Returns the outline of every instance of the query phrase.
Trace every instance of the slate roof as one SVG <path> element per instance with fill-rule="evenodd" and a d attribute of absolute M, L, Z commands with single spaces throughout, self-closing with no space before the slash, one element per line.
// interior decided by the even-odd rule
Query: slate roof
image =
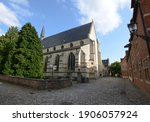
<path fill-rule="evenodd" d="M 105 59 L 107 60 L 102 60 L 103 65 L 105 66 L 109 66 L 109 59 Z"/>
<path fill-rule="evenodd" d="M 50 36 L 46 38 L 45 38 L 41 41 L 43 48 L 54 47 L 52 46 L 60 45 L 66 43 L 68 43 L 84 39 L 88 38 L 88 35 L 90 31 L 92 24 L 92 22 L 78 27 L 73 28 L 69 30 L 59 33 L 55 35 Z"/>

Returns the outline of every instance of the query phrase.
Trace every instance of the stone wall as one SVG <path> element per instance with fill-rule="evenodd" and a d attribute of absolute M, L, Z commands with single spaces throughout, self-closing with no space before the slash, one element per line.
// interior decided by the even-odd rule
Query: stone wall
<path fill-rule="evenodd" d="M 58 79 L 60 80 L 52 79 L 45 80 L 43 79 L 39 79 L 25 78 L 10 76 L 6 76 L 0 75 L 0 81 L 3 82 L 8 82 L 14 84 L 21 85 L 33 88 L 42 90 L 47 89 L 57 89 L 67 87 L 72 85 L 71 81 L 70 81 L 67 79 L 62 79 L 64 80 Z"/>

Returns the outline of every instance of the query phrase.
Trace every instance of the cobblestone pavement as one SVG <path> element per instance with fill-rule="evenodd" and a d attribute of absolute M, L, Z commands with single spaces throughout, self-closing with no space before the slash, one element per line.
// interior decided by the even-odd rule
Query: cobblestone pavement
<path fill-rule="evenodd" d="M 90 83 L 74 84 L 70 87 L 62 89 L 56 90 L 36 90 L 29 88 L 21 86 L 14 85 L 6 83 L 0 82 L 0 104 L 2 105 L 6 104 L 7 105 L 26 105 L 24 104 L 32 105 L 32 104 L 36 105 L 40 104 L 59 105 L 72 105 L 70 104 L 79 105 L 138 105 L 142 104 L 143 105 L 147 104 L 146 105 L 150 104 L 150 96 L 140 91 L 138 88 L 131 84 L 132 83 L 128 80 L 120 78 L 107 77 L 105 78 L 101 78 L 97 80 L 90 81 Z"/>

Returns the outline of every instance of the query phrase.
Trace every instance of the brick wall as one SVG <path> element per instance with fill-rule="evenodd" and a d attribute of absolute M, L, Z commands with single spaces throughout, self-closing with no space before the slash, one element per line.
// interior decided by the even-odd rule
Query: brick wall
<path fill-rule="evenodd" d="M 123 78 L 128 78 L 128 71 L 126 59 L 126 55 L 122 60 L 121 58 L 121 74 Z"/>
<path fill-rule="evenodd" d="M 148 33 L 150 36 L 150 0 L 142 0 L 141 3 L 144 15 L 145 22 Z"/>
<path fill-rule="evenodd" d="M 58 80 L 52 79 L 54 80 L 47 80 L 39 79 L 25 78 L 10 76 L 6 76 L 0 75 L 0 81 L 3 82 L 8 82 L 14 84 L 21 85 L 33 88 L 40 89 L 44 89 L 42 90 L 47 89 L 57 89 L 67 87 L 72 85 L 72 84 L 68 79 Z"/>
<path fill-rule="evenodd" d="M 135 85 L 136 85 L 144 91 L 145 91 L 150 94 L 150 58 L 149 56 L 147 42 L 143 39 L 139 37 L 138 37 L 134 34 L 132 34 L 130 40 L 131 46 L 128 59 L 128 69 L 129 77 Z M 143 14 L 144 20 L 144 24 L 145 22 L 147 32 L 149 32 L 150 29 L 150 0 L 141 0 L 141 6 L 144 16 Z M 136 21 L 138 29 L 137 32 L 140 35 L 145 35 L 144 30 L 143 24 L 142 21 L 142 16 L 140 12 L 140 10 L 138 7 L 137 12 Z"/>
<path fill-rule="evenodd" d="M 137 86 L 143 91 L 149 94 L 150 94 L 150 83 L 148 82 L 146 82 L 141 79 L 139 79 L 135 78 L 133 83 Z"/>

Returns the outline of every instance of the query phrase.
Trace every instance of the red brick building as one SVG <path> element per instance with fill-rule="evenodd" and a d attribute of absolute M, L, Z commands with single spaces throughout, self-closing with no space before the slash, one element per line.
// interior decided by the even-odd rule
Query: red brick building
<path fill-rule="evenodd" d="M 128 48 L 127 60 L 128 68 L 128 74 L 131 81 L 143 90 L 149 93 L 150 93 L 150 39 L 148 39 L 142 38 L 145 36 L 150 37 L 150 0 L 131 0 L 131 8 L 133 8 L 133 16 L 131 20 L 131 22 L 136 23 L 137 25 L 137 30 L 136 32 L 131 34 L 129 41 Z"/>
<path fill-rule="evenodd" d="M 121 59 L 121 74 L 122 78 L 128 78 L 128 72 L 127 61 L 127 57 L 125 55 L 125 57 Z"/>

